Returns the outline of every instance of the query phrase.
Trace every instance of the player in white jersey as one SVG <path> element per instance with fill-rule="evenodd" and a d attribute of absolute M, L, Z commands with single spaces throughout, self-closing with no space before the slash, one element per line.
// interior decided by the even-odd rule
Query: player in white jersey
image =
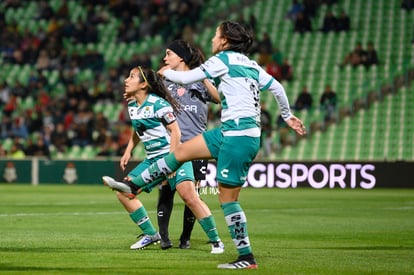
<path fill-rule="evenodd" d="M 269 90 L 273 94 L 281 110 L 281 114 L 286 123 L 300 135 L 307 134 L 302 121 L 291 113 L 287 96 L 282 85 L 259 66 L 256 62 L 249 59 L 246 55 L 253 41 L 253 36 L 241 23 L 226 21 L 219 25 L 212 40 L 212 51 L 215 55 L 200 66 L 189 71 L 183 72 L 171 70 L 167 65 L 157 72 L 172 81 L 184 84 L 191 83 L 208 78 L 214 81 L 221 97 L 222 112 L 221 117 L 222 125 L 218 128 L 206 131 L 192 139 L 175 147 L 172 153 L 159 160 L 135 178 L 131 178 L 131 183 L 142 188 L 149 184 L 161 176 L 176 170 L 184 162 L 195 159 L 208 159 L 213 158 L 217 160 L 217 180 L 219 184 L 219 199 L 231 237 L 237 249 L 239 256 L 235 261 L 218 265 L 218 268 L 229 269 L 254 269 L 258 267 L 257 263 L 253 255 L 248 234 L 246 216 L 239 202 L 239 195 L 242 187 L 246 180 L 249 168 L 260 147 L 260 91 Z M 122 191 L 129 194 L 134 192 L 134 187 L 127 184 L 119 183 L 119 187 L 123 186 Z"/>
<path fill-rule="evenodd" d="M 167 90 L 161 78 L 153 70 L 145 70 L 139 66 L 132 69 L 129 76 L 125 80 L 125 87 L 124 98 L 128 99 L 128 111 L 134 131 L 131 135 L 128 145 L 120 161 L 121 170 L 125 170 L 130 159 L 134 148 L 141 140 L 147 156 L 139 165 L 132 169 L 122 182 L 128 183 L 130 179 L 139 176 L 141 172 L 161 158 L 165 156 L 179 144 L 181 139 L 181 132 L 174 113 L 179 113 L 181 107 Z M 214 219 L 209 208 L 199 197 L 194 187 L 194 178 L 191 162 L 185 162 L 175 172 L 163 177 L 142 189 L 135 186 L 134 195 L 117 192 L 117 197 L 129 214 L 132 220 L 143 232 L 136 243 L 132 245 L 130 249 L 141 249 L 149 245 L 160 241 L 160 235 L 152 224 L 144 206 L 135 196 L 142 191 L 150 192 L 153 186 L 166 179 L 171 189 L 176 190 L 185 203 L 192 211 L 212 244 L 211 254 L 218 254 L 223 253 L 224 247 L 218 235 Z M 124 191 L 116 187 L 118 182 L 108 176 L 103 176 L 104 184 L 118 191 Z"/>
<path fill-rule="evenodd" d="M 218 103 L 220 100 L 217 90 L 208 79 L 202 81 L 185 85 L 182 85 L 166 80 L 164 82 L 168 90 L 181 106 L 181 111 L 177 116 L 177 120 L 182 134 L 181 141 L 184 142 L 190 139 L 206 130 L 207 124 L 208 104 L 211 102 Z M 187 71 L 200 65 L 205 61 L 201 50 L 185 41 L 181 40 L 175 40 L 167 46 L 163 61 L 174 70 L 181 71 Z M 173 206 L 175 190 L 171 190 L 170 186 L 163 183 L 160 187 L 159 198 L 157 206 L 157 215 L 159 228 L 159 232 L 161 236 L 161 249 L 168 249 L 173 246 L 169 236 L 169 232 L 168 227 Z M 179 239 L 179 247 L 183 249 L 190 248 L 190 238 L 194 226 L 195 218 L 191 210 L 185 205 L 183 216 L 183 229 Z M 205 180 L 207 169 L 208 160 L 193 160 L 192 163 L 196 189 L 197 191 L 201 180 Z"/>

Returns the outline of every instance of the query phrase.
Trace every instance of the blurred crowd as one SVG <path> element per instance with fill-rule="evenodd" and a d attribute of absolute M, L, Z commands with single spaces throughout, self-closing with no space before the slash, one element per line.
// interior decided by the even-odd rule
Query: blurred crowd
<path fill-rule="evenodd" d="M 1 141 L 0 156 L 8 155 L 17 157 L 27 155 L 37 155 L 50 156 L 50 148 L 65 154 L 74 145 L 83 147 L 91 145 L 97 148 L 97 154 L 102 156 L 121 155 L 130 135 L 130 129 L 127 115 L 121 112 L 114 124 L 101 112 L 94 111 L 94 105 L 100 104 L 112 109 L 117 104 L 123 104 L 122 96 L 123 80 L 130 68 L 139 64 L 146 67 L 154 67 L 149 56 L 137 54 L 125 61 L 122 57 L 115 66 L 107 66 L 101 52 L 91 50 L 81 53 L 75 51 L 68 53 L 63 43 L 78 44 L 97 43 L 100 38 L 97 25 L 106 23 L 113 18 L 121 19 L 116 38 L 116 43 L 138 41 L 144 37 L 160 34 L 165 41 L 180 37 L 187 24 L 193 26 L 200 16 L 200 11 L 205 1 L 198 0 L 148 1 L 114 0 L 76 1 L 86 9 L 86 16 L 74 22 L 70 19 L 69 1 L 65 0 L 59 1 L 59 8 L 52 7 L 50 1 L 30 2 L 37 4 L 36 12 L 31 20 L 43 20 L 47 22 L 47 28 L 34 33 L 27 28 L 21 28 L 16 19 L 6 23 L 6 13 L 12 9 L 21 8 L 29 2 L 14 0 L 5 0 L 0 5 L 0 51 L 3 64 L 18 65 L 29 65 L 33 68 L 26 83 L 22 83 L 18 78 L 12 81 L 4 79 L 0 80 L 0 102 L 1 118 L 0 135 Z M 57 83 L 63 84 L 64 92 L 60 95 L 54 95 L 55 85 L 51 84 L 46 76 L 51 70 L 59 72 Z M 85 69 L 93 70 L 93 82 L 80 81 L 78 75 Z M 33 100 L 33 107 L 26 109 L 22 108 L 21 103 L 28 100 Z M 5 140 L 13 140 L 9 150 L 3 149 Z"/>

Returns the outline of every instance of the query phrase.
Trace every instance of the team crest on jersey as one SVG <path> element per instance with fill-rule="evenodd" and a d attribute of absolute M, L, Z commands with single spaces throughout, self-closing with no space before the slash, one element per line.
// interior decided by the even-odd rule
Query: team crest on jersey
<path fill-rule="evenodd" d="M 145 106 L 144 108 L 140 109 L 137 107 L 129 107 L 129 114 L 131 119 L 139 119 L 152 117 L 154 112 L 153 111 L 153 106 Z"/>
<path fill-rule="evenodd" d="M 177 89 L 177 93 L 179 96 L 183 96 L 185 92 L 185 88 L 183 87 L 179 87 L 181 88 Z"/>
<path fill-rule="evenodd" d="M 142 116 L 143 118 L 147 118 L 151 116 L 152 112 L 152 108 L 150 106 L 146 106 L 142 111 Z"/>

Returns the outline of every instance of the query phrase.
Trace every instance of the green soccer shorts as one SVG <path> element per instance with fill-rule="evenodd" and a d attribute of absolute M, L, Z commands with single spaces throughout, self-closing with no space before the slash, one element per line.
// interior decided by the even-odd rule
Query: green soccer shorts
<path fill-rule="evenodd" d="M 255 158 L 260 148 L 260 137 L 238 136 L 224 136 L 222 133 L 220 128 L 216 128 L 203 133 L 203 137 L 212 156 L 217 162 L 217 182 L 233 186 L 241 186 L 245 183 L 251 163 Z"/>

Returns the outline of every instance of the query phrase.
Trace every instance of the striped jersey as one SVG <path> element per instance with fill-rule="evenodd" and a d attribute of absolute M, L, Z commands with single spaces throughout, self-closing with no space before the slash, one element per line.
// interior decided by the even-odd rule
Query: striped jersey
<path fill-rule="evenodd" d="M 248 57 L 240 53 L 231 51 L 223 51 L 211 57 L 203 64 L 200 67 L 207 77 L 214 80 L 216 86 L 221 97 L 222 110 L 221 114 L 222 130 L 224 135 L 230 135 L 239 136 L 244 135 L 256 137 L 260 137 L 260 92 L 268 89 L 272 84 L 276 80 L 254 61 L 249 59 Z"/>
<path fill-rule="evenodd" d="M 162 122 L 162 120 L 175 119 L 172 106 L 165 100 L 158 96 L 150 93 L 143 103 L 140 107 L 135 99 L 128 102 L 128 112 L 132 126 L 143 144 L 148 159 L 149 159 L 168 153 L 170 150 L 170 134 Z"/>
<path fill-rule="evenodd" d="M 184 142 L 201 133 L 206 129 L 207 125 L 208 104 L 212 101 L 212 99 L 205 85 L 201 82 L 194 83 L 185 85 L 181 85 L 165 79 L 164 83 L 170 93 L 180 104 L 182 108 L 181 112 L 177 116 L 177 121 L 181 130 L 181 142 Z"/>

